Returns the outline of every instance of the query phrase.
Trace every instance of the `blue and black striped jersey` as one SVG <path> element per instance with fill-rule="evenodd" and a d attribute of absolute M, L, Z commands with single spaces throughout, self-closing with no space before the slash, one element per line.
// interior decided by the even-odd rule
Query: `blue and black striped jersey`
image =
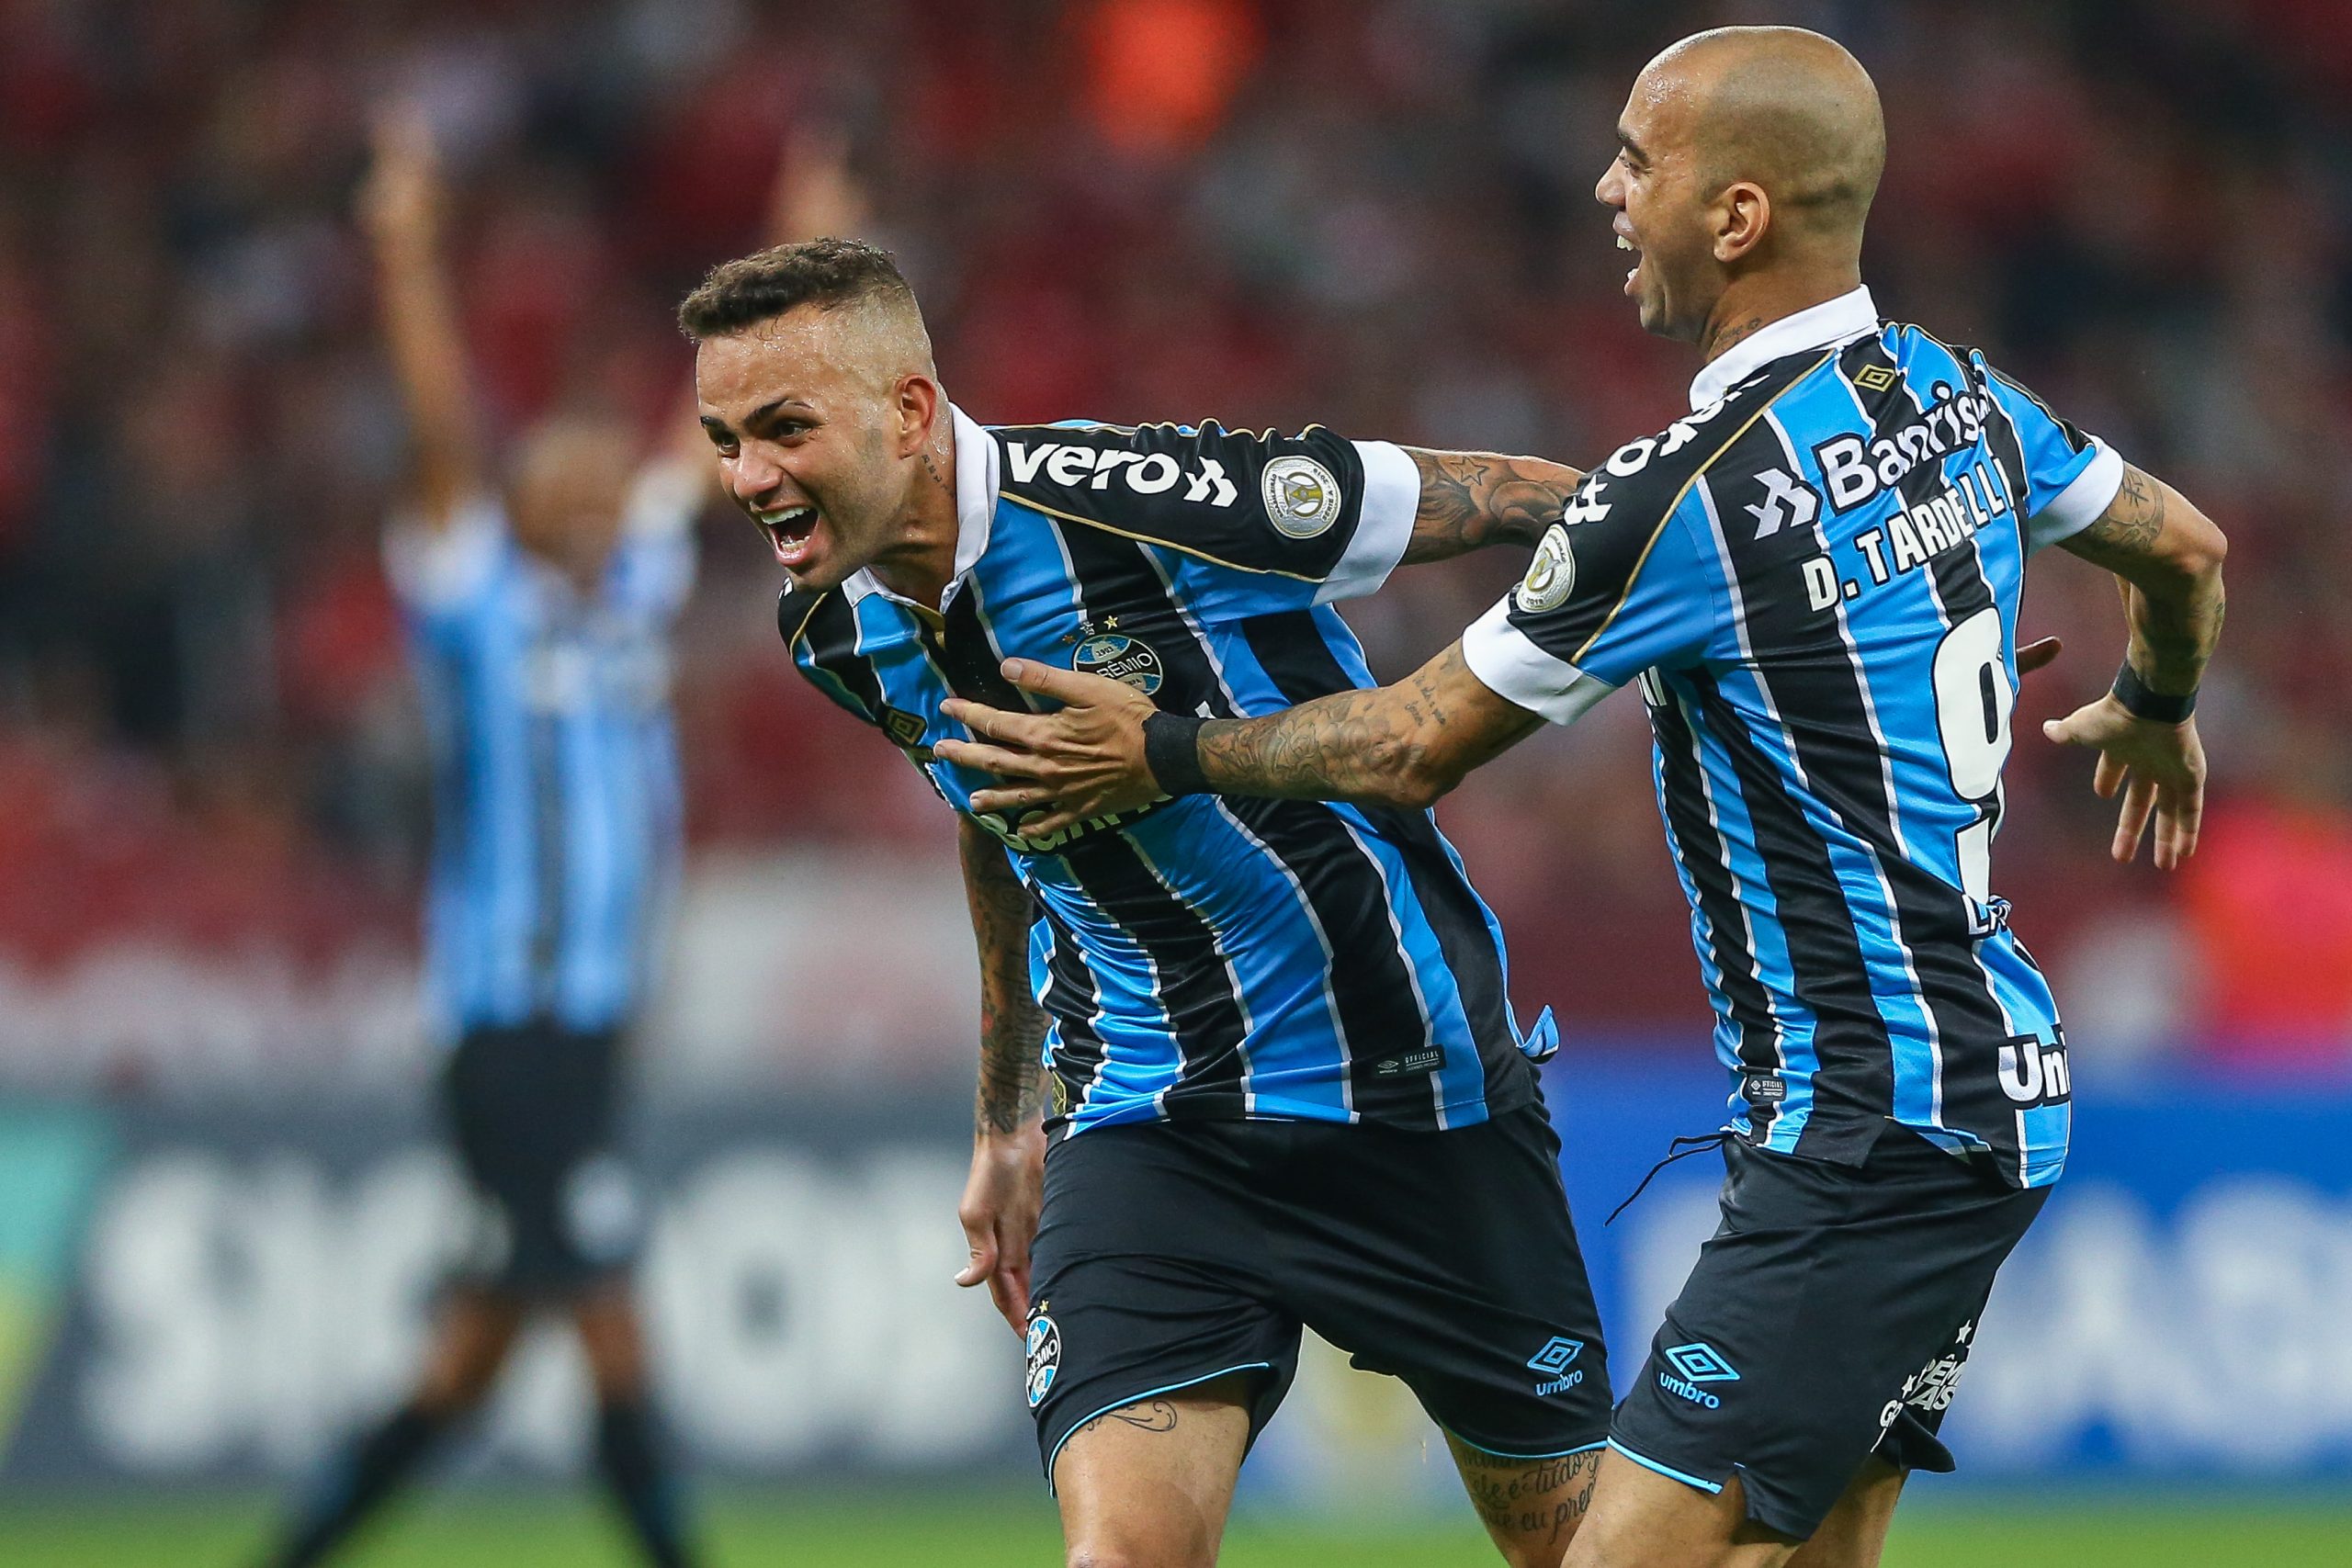
<path fill-rule="evenodd" d="M 1056 1080 L 1055 1134 L 1145 1120 L 1260 1117 L 1445 1127 L 1475 1122 L 1529 1102 L 1536 1091 L 1531 1061 L 1554 1043 L 1548 1014 L 1524 1035 L 1510 1013 L 1501 931 L 1428 812 L 1187 795 L 1041 841 L 995 816 L 971 813 L 970 794 L 994 781 L 934 757 L 933 741 L 968 733 L 940 713 L 950 694 L 1022 707 L 998 666 L 1012 656 L 1122 678 L 1170 711 L 1216 716 L 1261 714 L 1373 681 L 1332 601 L 1376 589 L 1403 555 L 1419 502 L 1419 472 L 1401 449 L 1312 430 L 1291 437 L 1163 423 L 1135 428 L 1083 423 L 986 429 L 955 412 L 958 536 L 954 578 L 938 607 L 900 599 L 862 571 L 831 592 L 784 593 L 779 626 L 800 670 L 833 700 L 900 747 L 948 804 L 996 834 L 1035 902 L 1031 976 L 1050 1023 L 1046 1055 Z"/>
<path fill-rule="evenodd" d="M 1988 885 L 2015 690 L 2015 622 L 2028 555 L 2094 521 L 2120 488 L 2122 462 L 1985 363 L 1911 326 L 1881 323 L 1864 289 L 1769 326 L 1710 366 L 1694 385 L 1691 415 L 1619 450 L 1593 471 L 1542 545 L 1526 581 L 1464 636 L 1468 664 L 1497 693 L 1562 723 L 1638 676 L 1654 722 L 1656 790 L 1685 892 L 1731 1086 L 1732 1127 L 1763 1147 L 1858 1164 L 1890 1122 L 1915 1128 L 1948 1148 L 1986 1150 L 2018 1186 L 2054 1182 L 2068 1148 L 2071 1082 L 2052 992 Z"/>
<path fill-rule="evenodd" d="M 478 497 L 438 532 L 408 523 L 387 534 L 387 562 L 406 617 L 436 766 L 435 842 L 426 906 L 426 975 L 432 1010 L 446 1032 L 544 1019 L 578 1030 L 625 1024 L 645 1000 L 654 921 L 674 882 L 681 822 L 679 773 L 671 708 L 670 625 L 692 588 L 695 547 L 687 528 L 703 491 L 692 469 L 662 464 L 647 469 L 628 501 L 623 532 L 596 591 L 587 593 L 515 544 L 497 502 Z"/>

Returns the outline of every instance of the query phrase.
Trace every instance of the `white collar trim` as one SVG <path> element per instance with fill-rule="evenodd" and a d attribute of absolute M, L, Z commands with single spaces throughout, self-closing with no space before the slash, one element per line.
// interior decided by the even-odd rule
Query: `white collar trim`
<path fill-rule="evenodd" d="M 1705 366 L 1692 381 L 1689 391 L 1693 412 L 1708 407 L 1770 362 L 1794 354 L 1850 341 L 1878 329 L 1879 316 L 1867 286 L 1774 321 Z"/>
<path fill-rule="evenodd" d="M 954 443 L 957 532 L 952 575 L 939 609 L 944 609 L 945 600 L 953 597 L 958 584 L 974 570 L 989 542 L 992 519 L 1001 483 L 997 446 L 985 429 L 952 403 L 948 404 Z M 873 577 L 869 569 L 861 569 L 843 581 L 842 591 L 854 603 L 876 592 L 896 598 Z"/>

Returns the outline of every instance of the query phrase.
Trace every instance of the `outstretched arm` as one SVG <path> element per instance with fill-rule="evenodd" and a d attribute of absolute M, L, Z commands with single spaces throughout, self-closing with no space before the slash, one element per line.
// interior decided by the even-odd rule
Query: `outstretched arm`
<path fill-rule="evenodd" d="M 450 288 L 438 253 L 442 191 L 428 125 L 420 110 L 406 107 L 384 114 L 375 129 L 373 164 L 360 199 L 360 218 L 373 243 L 379 271 L 379 305 L 386 342 L 412 426 L 414 498 L 424 524 L 436 530 L 448 525 L 459 505 L 483 483 L 463 343 Z"/>
<path fill-rule="evenodd" d="M 2221 634 L 2226 608 L 2222 572 L 2227 547 L 2220 529 L 2168 485 L 2128 466 L 2115 500 L 2096 522 L 2062 542 L 2062 547 L 2116 574 L 2130 630 L 2123 672 L 2110 694 L 2043 728 L 2049 739 L 2098 750 L 2093 789 L 2104 799 L 2122 793 L 2122 804 L 2110 853 L 2119 863 L 2132 860 L 2152 818 L 2155 825 L 2154 862 L 2159 868 L 2172 870 L 2196 850 L 2207 767 L 2193 716 L 2172 720 L 2169 712 L 2194 694 Z"/>
<path fill-rule="evenodd" d="M 1158 716 L 1179 754 L 1159 757 L 1173 778 L 1156 773 L 1144 726 L 1159 711 L 1146 695 L 1118 682 L 1026 660 L 1007 660 L 1003 673 L 1018 686 L 1064 705 L 1053 714 L 1014 714 L 953 699 L 945 711 L 986 740 L 938 742 L 939 753 L 952 761 L 997 773 L 1011 783 L 974 795 L 974 808 L 1007 812 L 1026 834 L 1046 834 L 1079 822 L 1136 808 L 1175 789 L 1246 795 L 1340 800 L 1421 809 L 1453 788 L 1465 774 L 1535 730 L 1542 718 L 1498 695 L 1470 671 L 1458 641 L 1408 679 L 1386 687 L 1339 693 L 1257 718 L 1197 721 L 1172 715 Z"/>
<path fill-rule="evenodd" d="M 1566 503 L 1585 477 L 1581 471 L 1538 458 L 1475 452 L 1451 452 L 1406 447 L 1420 476 L 1419 503 L 1401 565 L 1446 559 L 1494 544 L 1516 544 L 1532 548 L 1547 526 L 1559 519 Z"/>
<path fill-rule="evenodd" d="M 969 1247 L 969 1260 L 956 1280 L 965 1287 L 986 1282 L 997 1308 L 1017 1333 L 1022 1331 L 1028 1301 L 1030 1254 L 1041 1205 L 1044 1140 L 1041 1118 L 1048 1083 L 1039 1059 L 1046 1025 L 1028 981 L 1028 937 L 1035 912 L 1030 894 L 1013 873 L 1002 846 L 967 818 L 959 822 L 959 852 L 981 969 L 981 1056 L 976 1101 L 974 1156 L 958 1213 Z"/>

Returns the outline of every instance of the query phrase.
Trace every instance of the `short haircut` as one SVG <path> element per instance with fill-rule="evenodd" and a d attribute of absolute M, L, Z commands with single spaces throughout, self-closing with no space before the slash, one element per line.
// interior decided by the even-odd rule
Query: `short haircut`
<path fill-rule="evenodd" d="M 826 310 L 865 303 L 881 304 L 921 315 L 912 291 L 889 253 L 862 241 L 823 238 L 770 248 L 714 267 L 679 306 L 678 321 L 685 335 L 695 343 L 744 330 L 810 303 Z"/>

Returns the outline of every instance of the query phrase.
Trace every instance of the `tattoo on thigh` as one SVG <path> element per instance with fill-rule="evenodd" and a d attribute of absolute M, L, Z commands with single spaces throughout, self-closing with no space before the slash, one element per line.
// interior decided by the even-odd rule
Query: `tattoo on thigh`
<path fill-rule="evenodd" d="M 1175 1405 L 1166 1400 L 1155 1400 L 1146 1404 L 1141 1404 L 1105 1413 L 1084 1423 L 1078 1430 L 1081 1432 L 1091 1431 L 1106 1421 L 1116 1421 L 1143 1431 L 1158 1433 L 1174 1430 L 1179 1424 L 1179 1415 Z"/>
<path fill-rule="evenodd" d="M 1464 1448 L 1456 1450 L 1462 1460 L 1464 1483 L 1482 1522 L 1494 1532 L 1558 1543 L 1585 1514 L 1590 1501 L 1601 1455 L 1597 1449 L 1535 1461 L 1483 1453 Z"/>

